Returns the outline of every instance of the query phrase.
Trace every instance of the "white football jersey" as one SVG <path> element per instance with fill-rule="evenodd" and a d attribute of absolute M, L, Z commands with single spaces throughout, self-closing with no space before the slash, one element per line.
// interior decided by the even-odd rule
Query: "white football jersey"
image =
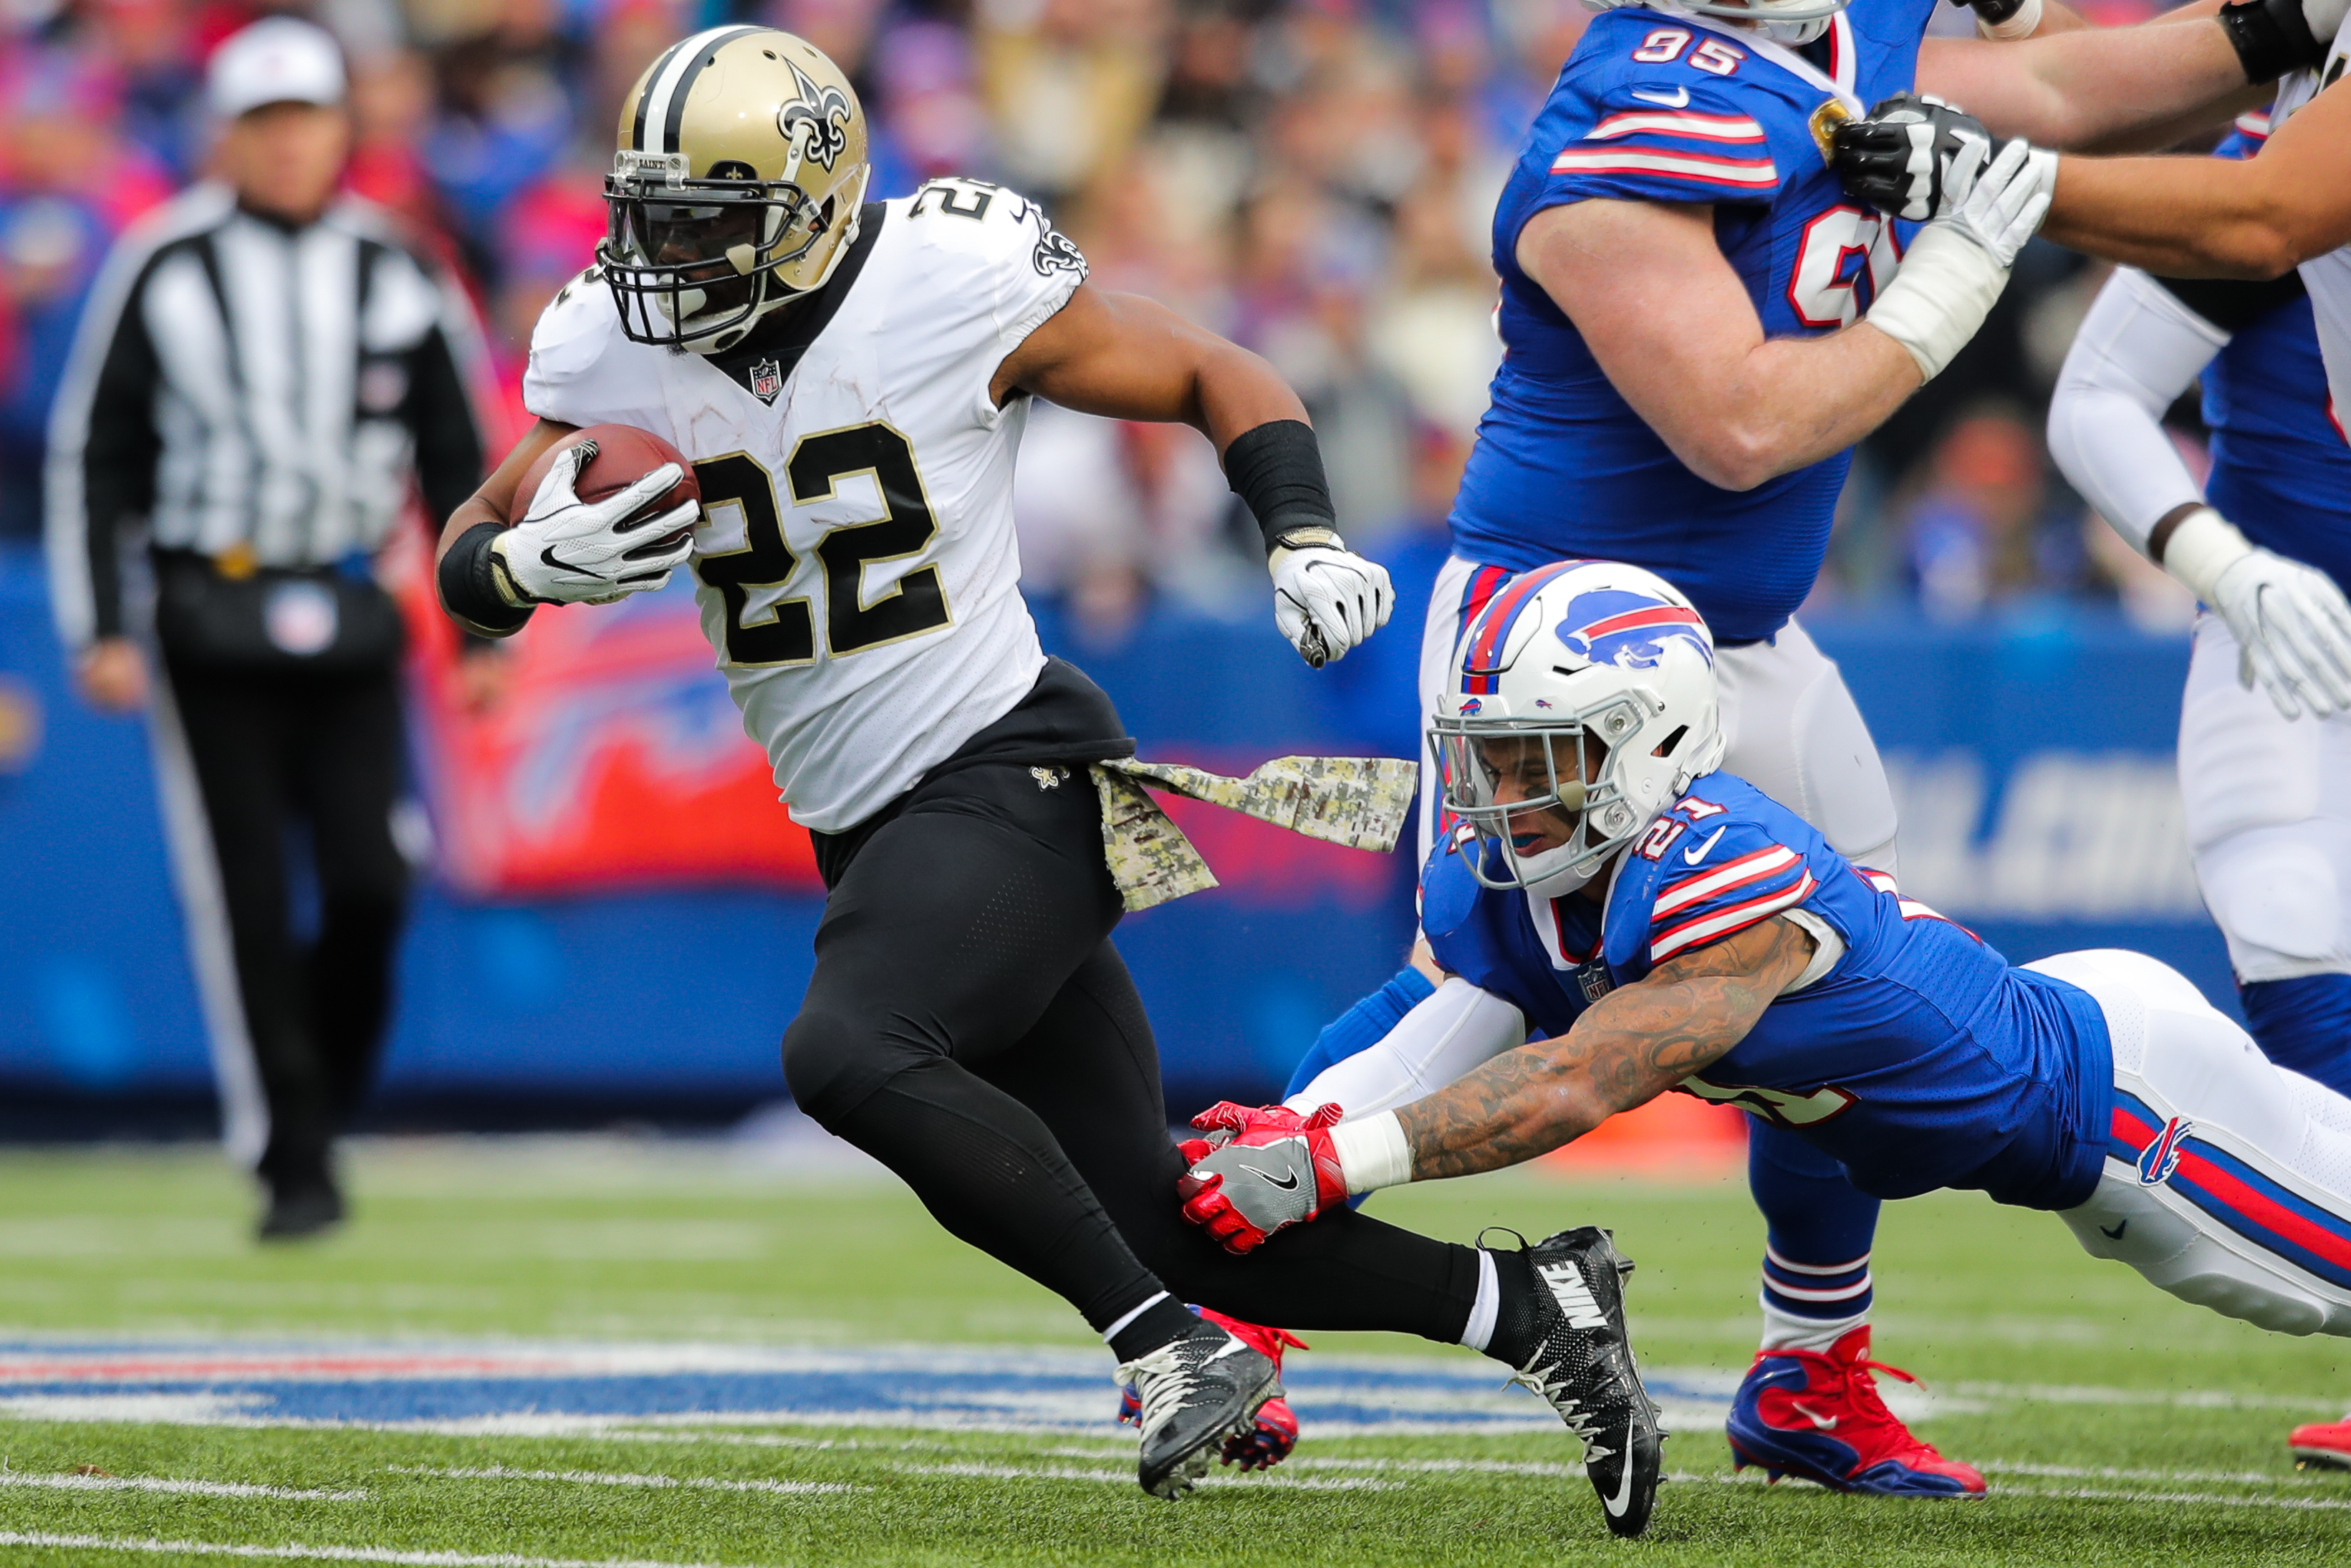
<path fill-rule="evenodd" d="M 2338 418 L 2351 412 L 2351 246 L 2345 246 L 2302 264 L 2299 269 L 2311 301 L 2333 404 Z M 2318 69 L 2294 72 L 2281 81 L 2273 110 L 2273 122 L 2281 126 L 2292 113 L 2307 104 L 2322 88 L 2334 88 L 2346 72 L 2351 51 L 2351 16 L 2346 16 L 2323 65 Z"/>
<path fill-rule="evenodd" d="M 1033 622 L 1019 592 L 1011 482 L 1029 400 L 995 406 L 988 387 L 1006 356 L 1067 302 L 1087 273 L 1084 259 L 1034 204 L 1012 192 L 975 181 L 942 180 L 908 197 L 869 205 L 831 286 L 770 315 L 746 347 L 711 358 L 628 341 L 607 288 L 592 268 L 558 295 L 536 326 L 523 395 L 532 414 L 569 424 L 625 423 L 664 435 L 694 463 L 704 505 L 693 558 L 702 622 L 751 737 L 764 746 L 794 820 L 817 831 L 842 831 L 882 808 L 1028 695 L 1045 664 Z"/>

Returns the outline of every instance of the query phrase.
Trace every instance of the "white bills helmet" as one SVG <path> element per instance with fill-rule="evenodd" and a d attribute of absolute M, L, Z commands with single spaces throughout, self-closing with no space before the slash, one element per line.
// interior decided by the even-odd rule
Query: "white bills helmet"
<path fill-rule="evenodd" d="M 1815 41 L 1826 32 L 1834 16 L 1846 8 L 1851 0 L 1583 0 L 1588 10 L 1604 11 L 1637 4 L 1669 14 L 1678 12 L 1754 26 L 1764 37 L 1781 44 L 1797 47 Z"/>
<path fill-rule="evenodd" d="M 1558 896 L 1585 885 L 1615 851 L 1637 836 L 1698 777 L 1718 768 L 1723 754 L 1711 634 L 1686 597 L 1652 572 L 1622 563 L 1584 560 L 1558 563 L 1509 580 L 1468 626 L 1431 721 L 1431 747 L 1462 854 L 1480 883 Z M 1547 812 L 1574 822 L 1566 842 L 1521 853 L 1527 820 Z"/>

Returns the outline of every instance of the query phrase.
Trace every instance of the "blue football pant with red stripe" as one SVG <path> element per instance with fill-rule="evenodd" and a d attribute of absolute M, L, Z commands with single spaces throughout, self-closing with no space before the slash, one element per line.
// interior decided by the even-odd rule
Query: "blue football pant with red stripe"
<path fill-rule="evenodd" d="M 2169 1293 L 2277 1332 L 2351 1336 L 2351 1099 L 2266 1060 L 2247 1032 L 2217 1010 L 2179 973 L 2144 955 L 2112 949 L 2059 955 L 2027 966 L 2089 991 L 2106 1016 L 2114 1059 L 2114 1099 L 2105 1173 L 2090 1201 L 2062 1215 L 2090 1253 L 2126 1262 Z"/>

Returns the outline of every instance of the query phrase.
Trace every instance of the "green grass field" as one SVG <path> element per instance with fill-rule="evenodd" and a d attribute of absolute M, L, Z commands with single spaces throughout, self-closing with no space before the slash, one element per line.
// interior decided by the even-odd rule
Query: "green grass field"
<path fill-rule="evenodd" d="M 1672 1481 L 1646 1540 L 1612 1542 L 1563 1432 L 1318 1437 L 1278 1477 L 1211 1487 L 1172 1507 L 1133 1489 L 1131 1450 L 1110 1426 L 1107 1354 L 1098 1429 L 968 1431 L 867 1421 L 831 1428 L 791 1418 L 620 1421 L 600 1429 L 457 1433 L 358 1425 L 290 1427 L 90 1401 L 63 1420 L 55 1403 L 11 1395 L 9 1362 L 78 1344 L 549 1343 L 858 1348 L 929 1343 L 1071 1352 L 1090 1343 L 1073 1316 L 1029 1283 L 945 1239 L 901 1190 L 861 1173 L 774 1169 L 726 1145 L 417 1143 L 362 1146 L 350 1166 L 358 1218 L 345 1234 L 308 1249 L 256 1250 L 244 1186 L 203 1151 L 0 1155 L 0 1561 L 34 1566 L 300 1559 L 475 1568 L 552 1562 L 681 1564 L 1071 1563 L 1262 1564 L 1623 1562 L 1739 1564 L 2342 1563 L 2351 1560 L 2351 1478 L 2296 1475 L 2283 1445 L 2286 1427 L 2351 1404 L 2351 1357 L 2340 1342 L 2275 1338 L 2161 1297 L 2123 1269 L 2088 1260 L 2055 1220 L 1953 1194 L 1889 1207 L 1877 1250 L 1879 1354 L 1925 1377 L 1933 1394 L 1922 1432 L 1991 1473 L 1996 1495 L 1973 1503 L 1877 1501 L 1735 1482 L 1719 1431 L 1687 1427 L 1667 1447 Z M 1385 1216 L 1460 1239 L 1494 1222 L 1537 1235 L 1568 1223 L 1606 1222 L 1640 1265 L 1629 1299 L 1644 1364 L 1687 1377 L 1732 1378 L 1751 1354 L 1758 1222 L 1739 1184 L 1573 1183 L 1519 1174 L 1384 1196 Z M 1315 1335 L 1323 1356 L 1475 1357 L 1412 1342 Z"/>

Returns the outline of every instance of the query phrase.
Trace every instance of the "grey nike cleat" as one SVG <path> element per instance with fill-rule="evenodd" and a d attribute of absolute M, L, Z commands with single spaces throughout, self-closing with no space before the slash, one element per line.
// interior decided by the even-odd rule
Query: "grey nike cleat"
<path fill-rule="evenodd" d="M 1151 1495 L 1174 1500 L 1186 1493 L 1221 1452 L 1225 1439 L 1252 1430 L 1259 1407 L 1280 1392 L 1278 1364 L 1216 1324 L 1198 1319 L 1185 1335 L 1117 1369 L 1118 1381 L 1134 1386 L 1139 1397 L 1142 1435 L 1137 1482 Z"/>
<path fill-rule="evenodd" d="M 1494 1253 L 1504 1297 L 1489 1352 L 1517 1368 L 1511 1380 L 1543 1397 L 1583 1443 L 1585 1470 L 1601 1500 L 1609 1528 L 1618 1537 L 1638 1536 L 1647 1528 L 1661 1476 L 1663 1431 L 1657 1410 L 1641 1382 L 1625 1326 L 1622 1281 L 1634 1266 L 1615 1251 L 1609 1231 L 1587 1227 L 1559 1233 L 1519 1253 Z M 1510 1265 L 1522 1260 L 1523 1273 Z"/>

